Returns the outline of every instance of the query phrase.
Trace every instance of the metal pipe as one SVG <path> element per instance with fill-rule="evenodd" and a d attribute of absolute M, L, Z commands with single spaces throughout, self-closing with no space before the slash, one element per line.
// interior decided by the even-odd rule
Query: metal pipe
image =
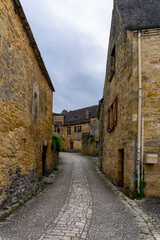
<path fill-rule="evenodd" d="M 143 166 L 144 152 L 144 117 L 142 117 L 142 145 L 141 158 L 141 179 L 143 182 Z"/>
<path fill-rule="evenodd" d="M 139 78 L 139 90 L 138 107 L 138 144 L 137 159 L 138 169 L 137 173 L 138 189 L 138 193 L 140 193 L 140 169 L 141 153 L 141 116 L 142 94 L 142 68 L 141 70 L 142 65 L 141 50 L 141 30 L 138 30 L 138 62 Z"/>
<path fill-rule="evenodd" d="M 136 166 L 137 152 L 137 138 L 135 135 L 134 144 L 134 189 L 136 189 L 136 182 L 137 178 L 136 173 Z"/>

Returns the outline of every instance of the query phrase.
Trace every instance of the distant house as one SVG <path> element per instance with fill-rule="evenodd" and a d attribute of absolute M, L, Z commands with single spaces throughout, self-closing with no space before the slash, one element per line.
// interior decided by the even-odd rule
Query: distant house
<path fill-rule="evenodd" d="M 145 194 L 149 196 L 160 196 L 160 13 L 160 0 L 151 0 L 115 0 L 112 18 L 106 75 L 103 98 L 103 104 L 100 122 L 103 121 L 103 131 L 99 134 L 102 140 L 103 148 L 101 152 L 100 164 L 104 173 L 116 184 L 122 187 L 126 194 L 131 195 L 137 190 L 140 194 L 144 178 L 146 185 L 144 189 Z"/>
<path fill-rule="evenodd" d="M 54 133 L 62 136 L 63 140 L 63 150 L 68 151 L 75 151 L 82 152 L 82 154 L 87 155 L 97 154 L 98 153 L 99 145 L 99 130 L 98 109 L 98 105 L 97 105 L 85 108 L 67 112 L 68 111 L 63 111 L 62 114 L 53 114 L 54 132 Z M 63 127 L 61 127 L 63 122 L 64 121 Z M 63 118 L 64 116 L 64 120 L 62 120 Z"/>
<path fill-rule="evenodd" d="M 53 133 L 56 135 L 63 137 L 63 133 L 64 119 L 64 115 L 62 114 L 53 113 Z"/>
<path fill-rule="evenodd" d="M 38 186 L 38 177 L 50 172 L 53 170 L 51 145 L 52 137 L 52 110 L 53 94 L 54 88 L 43 61 L 19 0 L 10 0 L 6 1 L 0 1 L 0 7 L 1 11 L 0 18 L 1 25 L 0 30 L 0 112 L 0 197 L 0 208 L 16 203 L 20 200 L 25 200 Z"/>

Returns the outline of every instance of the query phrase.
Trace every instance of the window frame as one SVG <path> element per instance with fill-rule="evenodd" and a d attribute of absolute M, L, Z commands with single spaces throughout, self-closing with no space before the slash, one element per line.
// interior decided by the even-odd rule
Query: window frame
<path fill-rule="evenodd" d="M 71 127 L 67 127 L 67 135 L 71 135 Z"/>
<path fill-rule="evenodd" d="M 111 55 L 110 70 L 110 80 L 108 81 L 111 81 L 115 73 L 116 69 L 115 70 L 116 66 L 116 49 L 115 44 L 112 49 Z"/>
<path fill-rule="evenodd" d="M 74 132 L 77 133 L 78 132 L 82 132 L 82 126 L 80 124 L 79 126 L 75 126 L 74 128 Z"/>
<path fill-rule="evenodd" d="M 116 97 L 114 101 L 108 109 L 107 114 L 107 132 L 112 132 L 117 124 L 118 114 L 118 97 Z M 111 111 L 113 111 L 112 118 L 111 120 Z M 112 119 L 112 124 L 111 122 Z"/>

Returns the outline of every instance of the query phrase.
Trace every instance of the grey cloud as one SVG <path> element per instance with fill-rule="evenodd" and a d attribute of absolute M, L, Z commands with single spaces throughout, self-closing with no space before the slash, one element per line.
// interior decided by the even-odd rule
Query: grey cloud
<path fill-rule="evenodd" d="M 104 46 L 100 46 L 99 42 L 94 37 L 91 33 L 84 33 L 75 28 L 71 28 L 67 23 L 58 21 L 56 22 L 49 22 L 46 15 L 46 22 L 41 24 L 33 17 L 31 15 L 29 21 L 31 26 L 45 63 L 56 90 L 54 94 L 54 112 L 60 112 L 64 109 L 71 110 L 97 104 L 102 95 L 105 74 L 105 70 L 107 51 Z M 106 32 L 106 48 L 107 46 L 107 34 Z M 43 20 L 44 22 L 44 15 Z"/>

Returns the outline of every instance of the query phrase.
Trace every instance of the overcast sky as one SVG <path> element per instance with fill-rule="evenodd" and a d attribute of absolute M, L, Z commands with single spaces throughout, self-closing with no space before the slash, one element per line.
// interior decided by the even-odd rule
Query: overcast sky
<path fill-rule="evenodd" d="M 53 108 L 54 112 L 60 112 L 64 109 L 68 110 L 72 110 L 94 105 L 98 104 L 98 101 L 102 98 L 104 84 L 106 63 L 108 43 L 109 38 L 111 17 L 113 5 L 113 0 L 20 0 L 32 30 L 42 56 L 56 91 L 54 94 Z"/>

